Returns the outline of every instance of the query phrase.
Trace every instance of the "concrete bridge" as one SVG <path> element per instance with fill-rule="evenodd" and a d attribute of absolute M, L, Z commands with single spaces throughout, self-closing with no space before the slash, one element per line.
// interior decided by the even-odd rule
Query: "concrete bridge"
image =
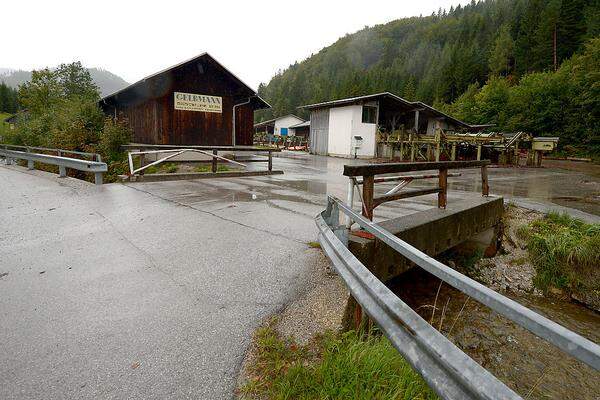
<path fill-rule="evenodd" d="M 317 237 L 313 217 L 324 208 L 327 193 L 344 198 L 347 180 L 341 175 L 343 165 L 352 161 L 302 155 L 274 159 L 275 166 L 287 172 L 282 176 L 148 183 L 95 185 L 15 166 L 0 166 L 1 205 L 0 210 L 0 314 L 0 399 L 84 398 L 233 398 L 236 376 L 253 331 L 265 317 L 279 310 L 305 289 L 313 265 L 327 262 L 319 251 L 306 245 Z M 574 192 L 572 174 L 539 170 L 524 172 L 501 170 L 489 172 L 492 189 L 526 196 L 530 182 L 565 180 L 566 185 L 552 190 Z M 407 215 L 436 207 L 435 195 L 381 205 L 375 220 Z M 467 173 L 449 187 L 468 190 L 474 187 L 475 176 Z M 448 203 L 459 203 L 466 191 L 449 191 Z M 530 202 L 548 207 L 548 199 L 539 198 Z"/>

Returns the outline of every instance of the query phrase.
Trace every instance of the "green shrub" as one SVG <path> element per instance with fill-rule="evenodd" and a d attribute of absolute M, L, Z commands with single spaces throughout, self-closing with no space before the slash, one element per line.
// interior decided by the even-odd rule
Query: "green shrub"
<path fill-rule="evenodd" d="M 521 226 L 518 230 L 518 235 L 527 241 L 527 249 L 532 263 L 536 269 L 534 284 L 545 292 L 552 287 L 577 291 L 586 290 L 600 290 L 600 224 L 587 224 L 566 214 L 551 213 L 544 217 L 534 221 L 527 225 Z"/>

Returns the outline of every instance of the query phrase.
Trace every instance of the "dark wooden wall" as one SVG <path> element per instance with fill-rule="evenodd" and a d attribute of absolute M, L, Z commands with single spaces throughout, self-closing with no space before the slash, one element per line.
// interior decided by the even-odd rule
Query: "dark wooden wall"
<path fill-rule="evenodd" d="M 114 115 L 116 106 L 116 114 L 127 118 L 134 133 L 134 142 L 149 144 L 197 145 L 231 145 L 232 119 L 233 104 L 242 103 L 248 98 L 248 94 L 240 92 L 239 85 L 234 83 L 231 77 L 216 66 L 210 63 L 199 61 L 160 74 L 117 95 L 108 106 L 103 106 L 107 115 Z M 180 92 L 218 96 L 222 97 L 222 113 L 209 113 L 178 110 L 174 109 L 174 92 Z M 253 145 L 253 136 L 254 108 L 250 105 L 244 105 L 236 108 L 236 145 Z"/>

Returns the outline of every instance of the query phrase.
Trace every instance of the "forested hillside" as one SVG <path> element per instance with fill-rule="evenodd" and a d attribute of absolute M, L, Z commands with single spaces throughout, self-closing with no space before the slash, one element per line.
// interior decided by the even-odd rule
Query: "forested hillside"
<path fill-rule="evenodd" d="M 128 84 L 124 79 L 106 70 L 95 68 L 87 68 L 94 82 L 99 89 L 102 97 L 113 93 L 127 86 Z M 17 89 L 22 84 L 31 80 L 32 72 L 22 70 L 12 71 L 0 68 L 0 82 L 5 84 L 10 87 Z"/>
<path fill-rule="evenodd" d="M 499 129 L 519 129 L 518 121 L 498 115 L 507 111 L 504 102 L 509 98 L 486 99 L 479 95 L 479 100 L 492 102 L 479 107 L 487 108 L 486 112 L 477 114 L 464 112 L 465 106 L 449 106 L 465 93 L 468 98 L 474 98 L 490 79 L 507 87 L 507 92 L 525 82 L 532 97 L 536 98 L 536 83 L 543 86 L 543 80 L 556 76 L 557 81 L 571 75 L 564 71 L 559 75 L 561 64 L 577 53 L 583 53 L 588 42 L 588 74 L 583 79 L 592 79 L 585 102 L 588 111 L 593 104 L 598 104 L 597 93 L 590 87 L 598 83 L 598 51 L 592 49 L 591 39 L 600 36 L 600 0 L 485 0 L 446 10 L 440 10 L 431 16 L 400 19 L 386 24 L 367 28 L 345 37 L 302 62 L 292 65 L 277 75 L 267 84 L 259 86 L 259 93 L 274 107 L 260 115 L 258 119 L 294 112 L 299 105 L 355 95 L 386 91 L 391 91 L 410 100 L 419 100 L 456 112 L 469 122 L 496 122 Z M 549 114 L 553 111 L 543 110 L 544 115 L 534 115 L 522 129 L 538 134 L 560 134 L 557 127 L 550 126 L 557 119 Z M 592 140 L 595 134 L 593 124 L 598 121 L 597 115 L 581 115 L 582 120 L 593 116 L 596 120 L 583 121 L 589 130 L 580 139 Z M 529 74 L 546 71 L 548 75 L 529 78 Z M 544 95 L 555 94 L 548 87 Z M 535 121 L 542 122 L 543 126 L 536 126 Z M 562 96 L 558 101 L 570 101 Z"/>

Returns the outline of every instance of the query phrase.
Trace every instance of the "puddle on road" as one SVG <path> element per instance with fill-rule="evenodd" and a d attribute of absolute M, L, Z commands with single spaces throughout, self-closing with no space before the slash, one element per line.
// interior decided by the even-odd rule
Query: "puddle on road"
<path fill-rule="evenodd" d="M 549 399 L 600 400 L 600 372 L 596 371 L 472 299 L 468 300 L 462 312 L 460 311 L 468 297 L 444 283 L 440 290 L 432 325 L 445 335 L 477 362 L 523 397 L 530 399 Z M 595 342 L 600 344 L 600 315 L 580 305 L 559 300 L 523 295 L 506 294 L 514 300 Z M 440 281 L 423 270 L 415 268 L 390 283 L 390 288 L 425 319 L 430 321 Z"/>

